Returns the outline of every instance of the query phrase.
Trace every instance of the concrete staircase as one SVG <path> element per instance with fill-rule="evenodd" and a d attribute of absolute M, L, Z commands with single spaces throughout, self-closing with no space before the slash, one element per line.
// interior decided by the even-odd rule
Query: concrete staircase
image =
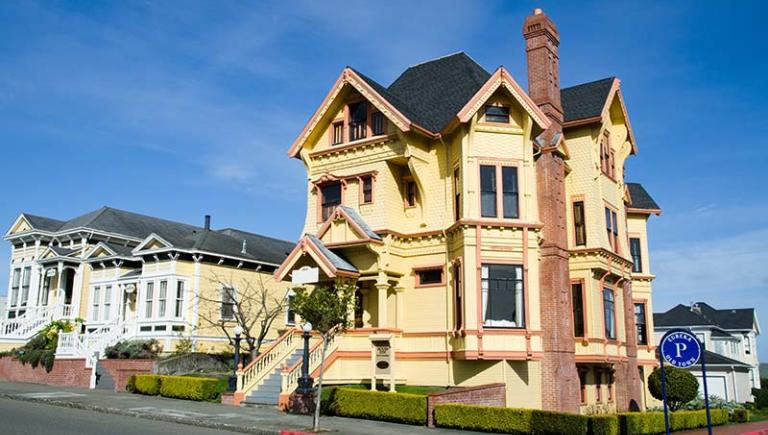
<path fill-rule="evenodd" d="M 246 405 L 277 405 L 281 391 L 282 385 L 282 367 L 278 366 L 266 377 L 262 383 L 255 388 L 247 395 L 242 403 Z M 302 356 L 302 349 L 297 349 L 286 359 L 284 364 L 289 367 L 293 366 L 296 362 L 300 360 Z"/>

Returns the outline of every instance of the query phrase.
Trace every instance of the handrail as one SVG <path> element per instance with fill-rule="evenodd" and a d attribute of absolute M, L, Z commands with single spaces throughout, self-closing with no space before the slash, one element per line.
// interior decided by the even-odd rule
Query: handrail
<path fill-rule="evenodd" d="M 300 340 L 296 340 L 295 337 L 299 331 L 298 329 L 290 329 L 284 333 L 276 340 L 268 346 L 266 350 L 259 355 L 246 367 L 237 372 L 237 391 L 247 393 L 253 389 L 286 358 L 295 351 L 297 344 Z"/>
<path fill-rule="evenodd" d="M 291 367 L 283 369 L 282 373 L 281 392 L 286 393 L 294 391 L 298 386 L 298 381 L 301 375 L 301 367 L 303 360 L 302 356 Z M 309 372 L 311 373 L 318 368 L 322 360 L 322 352 L 323 340 L 313 345 L 309 352 Z M 338 346 L 337 335 L 334 331 L 328 339 L 327 356 L 335 351 Z"/>
<path fill-rule="evenodd" d="M 0 323 L 0 335 L 7 337 L 11 337 L 26 338 L 30 337 L 49 322 L 56 319 L 70 317 L 72 310 L 72 305 L 57 304 L 56 305 L 37 307 L 29 307 L 23 315 L 13 319 L 6 319 Z"/>

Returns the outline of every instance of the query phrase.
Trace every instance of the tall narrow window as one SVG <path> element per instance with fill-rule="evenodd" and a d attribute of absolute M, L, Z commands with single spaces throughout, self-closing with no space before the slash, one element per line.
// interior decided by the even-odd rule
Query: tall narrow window
<path fill-rule="evenodd" d="M 484 264 L 481 270 L 482 312 L 485 327 L 498 327 L 521 328 L 525 326 L 524 309 L 523 266 L 499 264 Z"/>
<path fill-rule="evenodd" d="M 92 302 L 91 321 L 99 321 L 99 314 L 100 292 L 100 287 L 97 286 L 93 288 L 92 297 Z"/>
<path fill-rule="evenodd" d="M 21 297 L 20 306 L 26 306 L 28 302 L 29 293 L 31 277 L 32 272 L 30 267 L 24 267 L 23 274 L 21 290 Z"/>
<path fill-rule="evenodd" d="M 235 288 L 226 286 L 222 287 L 221 294 L 221 320 L 233 320 L 235 317 Z"/>
<path fill-rule="evenodd" d="M 337 206 L 341 204 L 341 193 L 342 189 L 341 182 L 333 182 L 325 185 L 320 188 L 321 196 L 321 215 L 323 221 L 327 220 L 331 215 Z"/>
<path fill-rule="evenodd" d="M 575 240 L 575 245 L 580 246 L 586 245 L 586 231 L 585 220 L 584 201 L 577 201 L 573 203 L 574 228 Z"/>
<path fill-rule="evenodd" d="M 362 197 L 362 204 L 369 204 L 373 202 L 373 177 L 369 175 L 361 177 Z"/>
<path fill-rule="evenodd" d="M 752 347 L 751 338 L 749 335 L 745 335 L 744 338 L 744 344 L 745 354 L 749 356 L 752 352 Z"/>
<path fill-rule="evenodd" d="M 106 321 L 110 320 L 111 308 L 112 288 L 111 284 L 104 287 L 103 306 L 103 320 Z"/>
<path fill-rule="evenodd" d="M 606 228 L 609 245 L 612 251 L 619 253 L 618 234 L 618 224 L 617 213 L 606 206 L 605 210 Z"/>
<path fill-rule="evenodd" d="M 616 335 L 615 308 L 614 294 L 612 290 L 608 288 L 603 288 L 604 327 L 605 339 L 616 340 Z"/>
<path fill-rule="evenodd" d="M 643 269 L 642 264 L 641 247 L 639 238 L 630 238 L 630 247 L 631 255 L 633 263 L 632 268 L 632 272 L 637 273 L 641 273 Z"/>
<path fill-rule="evenodd" d="M 608 131 L 605 131 L 601 139 L 600 146 L 600 156 L 601 170 L 604 174 L 609 176 L 613 179 L 613 175 L 611 173 L 611 156 L 612 154 L 610 142 L 610 135 Z"/>
<path fill-rule="evenodd" d="M 587 385 L 587 379 L 586 381 L 587 376 L 587 372 L 584 370 L 579 370 L 578 372 L 580 384 L 580 399 L 582 404 L 586 403 L 587 401 L 587 389 L 586 391 Z"/>
<path fill-rule="evenodd" d="M 51 284 L 52 277 L 45 276 L 43 287 L 40 297 L 40 305 L 43 306 L 47 306 L 48 304 L 49 295 Z"/>
<path fill-rule="evenodd" d="M 574 327 L 574 337 L 585 337 L 584 305 L 583 294 L 583 287 L 581 283 L 572 283 L 571 287 L 573 311 Z"/>
<path fill-rule="evenodd" d="M 158 298 L 158 318 L 164 318 L 166 313 L 167 297 L 167 281 L 160 281 L 159 287 Z"/>
<path fill-rule="evenodd" d="M 637 332 L 637 345 L 648 345 L 648 334 L 646 320 L 646 311 L 644 303 L 634 303 L 635 320 Z"/>
<path fill-rule="evenodd" d="M 175 303 L 174 316 L 177 318 L 181 318 L 183 313 L 184 293 L 184 281 L 177 281 L 176 298 Z"/>
<path fill-rule="evenodd" d="M 405 207 L 415 207 L 417 200 L 417 186 L 415 181 L 411 179 L 404 179 Z"/>
<path fill-rule="evenodd" d="M 353 141 L 365 138 L 367 133 L 368 104 L 365 100 L 361 102 L 352 104 L 349 105 L 349 140 Z"/>
<path fill-rule="evenodd" d="M 461 220 L 461 187 L 460 172 L 459 168 L 455 168 L 453 175 L 454 203 L 454 217 L 456 221 Z"/>
<path fill-rule="evenodd" d="M 381 135 L 385 133 L 385 118 L 382 113 L 377 111 L 377 112 L 372 113 L 371 118 L 371 127 L 373 135 Z"/>
<path fill-rule="evenodd" d="M 595 378 L 596 397 L 596 401 L 599 403 L 603 401 L 602 374 L 603 373 L 599 370 L 595 370 L 594 374 Z"/>
<path fill-rule="evenodd" d="M 485 109 L 485 121 L 495 123 L 509 123 L 509 108 L 501 106 L 487 106 Z"/>
<path fill-rule="evenodd" d="M 505 218 L 519 218 L 518 199 L 518 176 L 516 167 L 504 166 L 502 168 L 503 213 Z"/>
<path fill-rule="evenodd" d="M 149 319 L 152 318 L 153 310 L 154 288 L 154 282 L 147 282 L 146 286 L 145 305 L 145 318 Z"/>
<path fill-rule="evenodd" d="M 481 217 L 497 217 L 497 197 L 496 166 L 482 165 L 480 166 L 481 202 Z"/>
<path fill-rule="evenodd" d="M 344 127 L 343 122 L 337 122 L 332 124 L 332 145 L 337 145 L 343 143 L 344 139 L 343 133 Z"/>
<path fill-rule="evenodd" d="M 614 211 L 611 212 L 612 220 L 613 243 L 613 248 L 614 252 L 619 252 L 619 240 L 618 236 L 619 232 L 617 213 Z"/>
<path fill-rule="evenodd" d="M 608 173 L 610 177 L 615 179 L 616 177 L 615 162 L 615 154 L 613 150 L 609 150 L 609 157 L 608 161 L 609 165 L 609 171 Z"/>
<path fill-rule="evenodd" d="M 461 273 L 461 264 L 453 264 L 452 273 L 453 277 L 454 299 L 454 315 L 455 329 L 460 330 L 463 326 L 463 289 Z"/>
<path fill-rule="evenodd" d="M 9 306 L 18 306 L 18 301 L 19 293 L 21 278 L 21 269 L 18 268 L 13 270 L 11 289 L 10 297 Z"/>
<path fill-rule="evenodd" d="M 355 291 L 355 298 L 354 321 L 354 328 L 364 328 L 364 319 L 363 294 L 359 289 Z"/>
<path fill-rule="evenodd" d="M 286 313 L 286 325 L 295 325 L 296 321 L 296 315 L 293 304 L 295 299 L 295 295 L 291 294 L 287 296 Z"/>

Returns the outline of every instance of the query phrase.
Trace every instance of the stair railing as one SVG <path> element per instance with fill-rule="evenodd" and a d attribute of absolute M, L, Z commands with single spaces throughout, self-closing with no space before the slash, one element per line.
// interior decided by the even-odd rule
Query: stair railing
<path fill-rule="evenodd" d="M 0 336 L 8 338 L 30 338 L 52 320 L 64 318 L 71 316 L 72 309 L 71 305 L 58 304 L 58 305 L 28 308 L 25 313 L 18 317 L 13 319 L 6 319 L 0 323 Z"/>
<path fill-rule="evenodd" d="M 259 385 L 266 377 L 270 373 L 295 351 L 301 341 L 300 337 L 299 330 L 294 328 L 287 331 L 273 342 L 250 363 L 241 370 L 237 372 L 237 391 L 247 394 Z"/>
<path fill-rule="evenodd" d="M 303 355 L 291 366 L 283 369 L 282 374 L 281 393 L 292 393 L 298 386 L 298 381 L 301 376 L 301 367 L 303 360 Z M 319 368 L 322 358 L 323 342 L 321 339 L 311 347 L 309 351 L 309 374 Z M 337 350 L 339 342 L 338 334 L 333 332 L 328 340 L 328 347 L 326 351 L 326 358 Z"/>

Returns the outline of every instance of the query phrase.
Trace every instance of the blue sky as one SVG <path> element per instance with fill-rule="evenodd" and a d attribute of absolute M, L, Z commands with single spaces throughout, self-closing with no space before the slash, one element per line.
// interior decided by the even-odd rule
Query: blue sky
<path fill-rule="evenodd" d="M 601 1 L 575 2 L 522 1 L 346 2 L 286 1 L 1 2 L 0 12 L 0 186 L 4 186 L 0 217 L 8 226 L 21 211 L 66 219 L 105 205 L 196 224 L 209 212 L 216 227 L 232 226 L 293 240 L 299 235 L 305 212 L 305 175 L 301 164 L 284 153 L 345 65 L 350 65 L 387 85 L 407 66 L 463 49 L 489 71 L 503 63 L 524 87 L 526 82 L 522 20 L 535 7 L 542 7 L 556 22 L 561 34 L 561 75 L 563 87 L 614 75 L 620 78 L 640 152 L 627 163 L 630 181 L 642 182 L 665 210 L 661 218 L 651 218 L 650 237 L 656 311 L 699 299 L 721 307 L 757 307 L 763 327 L 768 327 L 768 249 L 768 208 L 765 167 L 768 162 L 768 89 L 765 85 L 767 29 L 760 20 L 768 11 L 764 2 L 740 2 L 738 6 L 716 1 L 641 2 Z M 768 362 L 768 332 L 761 340 L 760 358 Z M 6 283 L 8 271 L 0 267 L 0 283 Z M 8 258 L 9 248 L 3 243 L 0 256 Z"/>

